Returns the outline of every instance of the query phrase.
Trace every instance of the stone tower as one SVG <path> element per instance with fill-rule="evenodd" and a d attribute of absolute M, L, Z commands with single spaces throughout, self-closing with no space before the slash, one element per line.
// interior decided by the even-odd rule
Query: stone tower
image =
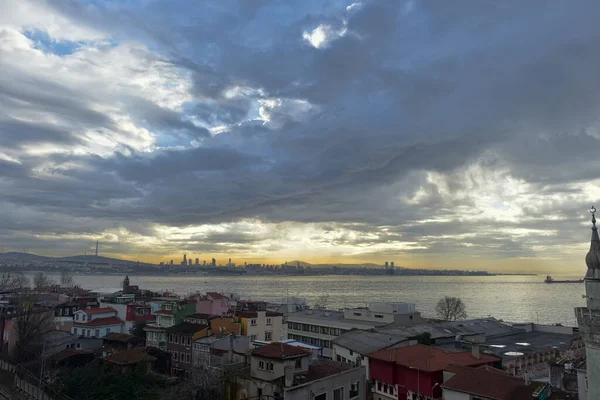
<path fill-rule="evenodd" d="M 130 284 L 130 282 L 128 277 L 127 274 L 123 282 L 122 287 L 123 294 L 127 294 Z"/>
<path fill-rule="evenodd" d="M 597 229 L 595 215 L 596 210 L 593 206 L 590 211 L 592 214 L 592 231 L 590 249 L 586 256 L 587 272 L 585 278 L 586 299 L 587 307 L 579 307 L 575 309 L 575 313 L 581 335 L 585 342 L 587 363 L 588 389 L 588 399 L 600 399 L 600 240 Z"/>

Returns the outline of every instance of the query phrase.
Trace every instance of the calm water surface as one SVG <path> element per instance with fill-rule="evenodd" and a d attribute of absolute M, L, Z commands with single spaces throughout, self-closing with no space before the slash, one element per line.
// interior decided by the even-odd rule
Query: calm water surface
<path fill-rule="evenodd" d="M 533 276 L 448 277 L 428 277 L 412 276 L 408 277 L 330 276 L 308 277 L 280 277 L 239 276 L 233 277 L 211 276 L 130 276 L 131 284 L 152 290 L 168 290 L 182 294 L 198 291 L 236 292 L 246 299 L 277 301 L 288 296 L 306 297 L 310 305 L 321 295 L 329 295 L 328 307 L 333 309 L 354 306 L 364 306 L 371 301 L 389 301 L 412 302 L 426 316 L 435 316 L 435 303 L 445 295 L 460 297 L 466 304 L 469 317 L 485 317 L 490 315 L 503 320 L 516 322 L 529 321 L 544 323 L 558 323 L 576 326 L 573 308 L 586 305 L 582 295 L 585 291 L 584 283 L 566 284 L 545 284 L 543 275 Z M 75 275 L 74 280 L 83 287 L 91 289 L 120 287 L 124 276 L 96 275 Z M 555 275 L 555 279 L 563 278 Z"/>

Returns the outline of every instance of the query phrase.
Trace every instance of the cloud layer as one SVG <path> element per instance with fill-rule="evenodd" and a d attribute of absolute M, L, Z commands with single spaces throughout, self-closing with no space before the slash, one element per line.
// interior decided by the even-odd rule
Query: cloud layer
<path fill-rule="evenodd" d="M 380 261 L 388 259 L 405 266 L 506 269 L 579 272 L 589 235 L 586 209 L 600 198 L 598 110 L 600 105 L 600 32 L 596 27 L 600 6 L 594 2 L 560 3 L 507 1 L 493 5 L 476 1 L 320 1 L 231 0 L 215 2 L 158 1 L 6 0 L 0 6 L 0 228 L 0 243 L 6 248 L 28 248 L 42 254 L 78 254 L 99 239 L 103 253 L 157 261 L 185 252 L 202 259 L 232 257 L 237 260 Z"/>

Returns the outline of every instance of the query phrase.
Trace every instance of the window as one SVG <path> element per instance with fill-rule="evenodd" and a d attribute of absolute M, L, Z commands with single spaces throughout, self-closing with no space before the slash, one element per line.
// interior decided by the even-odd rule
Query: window
<path fill-rule="evenodd" d="M 352 383 L 350 386 L 349 394 L 349 398 L 351 399 L 359 396 L 359 382 L 355 382 L 357 383 Z"/>
<path fill-rule="evenodd" d="M 110 332 L 110 328 L 106 328 L 105 333 L 105 335 L 108 335 Z"/>
<path fill-rule="evenodd" d="M 293 329 L 293 323 L 289 322 L 288 325 L 288 329 Z"/>
<path fill-rule="evenodd" d="M 267 340 L 271 340 L 271 338 L 272 332 L 267 332 L 269 331 L 265 332 L 265 338 L 266 342 Z"/>
<path fill-rule="evenodd" d="M 349 350 L 350 356 L 354 355 L 353 354 L 353 350 Z"/>
<path fill-rule="evenodd" d="M 174 342 L 175 344 L 179 344 L 179 335 L 175 334 L 173 335 L 174 337 Z"/>
<path fill-rule="evenodd" d="M 296 359 L 295 364 L 295 368 L 298 369 L 302 367 L 302 359 L 300 358 L 298 359 Z"/>
<path fill-rule="evenodd" d="M 187 339 L 187 345 L 190 346 L 191 346 L 192 342 L 191 344 L 191 339 L 193 338 L 189 337 Z"/>
<path fill-rule="evenodd" d="M 91 336 L 91 331 L 92 330 L 88 329 L 86 331 L 86 336 L 89 337 Z"/>
<path fill-rule="evenodd" d="M 257 324 L 256 319 L 251 319 L 251 326 L 256 326 Z"/>
<path fill-rule="evenodd" d="M 327 327 L 320 327 L 321 334 L 325 334 L 328 335 L 329 333 L 329 328 Z"/>
<path fill-rule="evenodd" d="M 322 394 L 317 395 L 312 398 L 315 400 L 327 400 L 327 395 L 326 393 L 322 393 Z"/>
<path fill-rule="evenodd" d="M 100 336 L 100 331 L 101 330 L 97 329 L 95 331 L 95 337 L 99 338 L 98 337 Z"/>
<path fill-rule="evenodd" d="M 307 332 L 310 331 L 310 325 L 306 324 L 302 324 L 302 330 Z"/>
<path fill-rule="evenodd" d="M 170 310 L 168 311 L 172 310 L 172 305 L 170 304 L 166 304 L 165 306 L 165 310 Z"/>
<path fill-rule="evenodd" d="M 76 349 L 81 349 L 81 343 L 77 343 L 76 345 Z"/>
<path fill-rule="evenodd" d="M 250 338 L 251 341 L 256 341 L 257 339 L 257 335 L 251 335 Z"/>
<path fill-rule="evenodd" d="M 265 368 L 265 362 L 261 360 L 260 360 L 258 364 L 259 368 L 259 369 L 264 370 Z"/>
<path fill-rule="evenodd" d="M 354 312 L 353 315 L 356 316 L 362 316 L 362 313 Z"/>
<path fill-rule="evenodd" d="M 336 361 L 341 362 L 342 360 L 341 356 L 339 355 L 336 356 Z"/>
<path fill-rule="evenodd" d="M 311 325 L 310 327 L 310 331 L 314 333 L 318 333 L 319 331 L 319 327 L 317 326 Z"/>
<path fill-rule="evenodd" d="M 186 358 L 185 356 L 186 360 L 186 363 L 189 363 L 190 361 L 190 354 L 188 353 L 186 353 Z"/>
<path fill-rule="evenodd" d="M 175 361 L 178 361 L 178 352 L 173 352 L 173 357 Z"/>
<path fill-rule="evenodd" d="M 87 315 L 87 321 L 91 321 L 92 319 L 91 315 Z"/>
<path fill-rule="evenodd" d="M 75 320 L 78 321 L 79 321 L 79 314 L 75 314 Z"/>
<path fill-rule="evenodd" d="M 380 314 L 374 314 L 374 317 L 377 318 L 384 318 L 384 316 Z"/>
<path fill-rule="evenodd" d="M 293 329 L 296 330 L 301 330 L 302 325 L 299 323 L 293 323 Z"/>
<path fill-rule="evenodd" d="M 78 334 L 78 329 L 76 328 L 73 329 L 73 334 L 76 335 Z"/>
<path fill-rule="evenodd" d="M 171 334 L 169 334 L 169 343 L 173 343 L 173 335 Z"/>
<path fill-rule="evenodd" d="M 272 362 L 268 362 L 267 365 L 267 370 L 272 371 L 273 371 L 274 367 L 274 363 Z"/>
<path fill-rule="evenodd" d="M 588 391 L 588 378 L 586 374 L 585 379 L 585 390 Z"/>
<path fill-rule="evenodd" d="M 344 392 L 343 387 L 339 387 L 341 388 L 334 389 L 333 394 L 333 400 L 343 400 L 343 394 Z"/>

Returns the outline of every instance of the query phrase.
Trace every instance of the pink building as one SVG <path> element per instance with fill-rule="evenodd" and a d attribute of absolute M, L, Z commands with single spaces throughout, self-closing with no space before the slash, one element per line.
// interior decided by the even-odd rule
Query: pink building
<path fill-rule="evenodd" d="M 207 292 L 206 295 L 197 297 L 196 309 L 196 313 L 200 314 L 219 315 L 227 314 L 229 311 L 229 300 L 227 297 L 215 292 Z"/>

